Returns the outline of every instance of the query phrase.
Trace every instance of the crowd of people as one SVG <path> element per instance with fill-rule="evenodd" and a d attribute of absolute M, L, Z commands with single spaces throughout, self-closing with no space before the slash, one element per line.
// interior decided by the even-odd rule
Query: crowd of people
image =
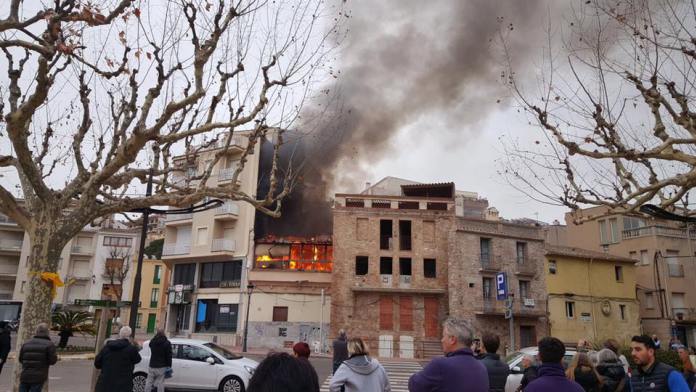
<path fill-rule="evenodd" d="M 557 391 L 580 392 L 696 392 L 696 373 L 687 347 L 671 341 L 668 348 L 677 352 L 682 365 L 681 371 L 657 360 L 656 355 L 661 344 L 656 336 L 639 335 L 632 338 L 630 345 L 632 361 L 635 367 L 631 369 L 616 340 L 608 339 L 597 351 L 585 340 L 579 341 L 570 362 L 565 364 L 569 352 L 563 342 L 553 337 L 545 337 L 538 342 L 537 356 L 526 355 L 521 360 L 522 378 L 517 392 L 553 392 Z M 408 385 L 409 392 L 450 392 L 466 390 L 472 392 L 504 392 L 511 368 L 499 357 L 500 341 L 498 336 L 486 332 L 480 339 L 475 339 L 465 320 L 450 318 L 443 323 L 443 335 L 441 341 L 444 356 L 433 359 L 424 369 L 410 377 Z M 388 392 L 392 389 L 387 372 L 377 359 L 371 357 L 367 345 L 361 338 L 347 336 L 342 329 L 333 344 L 333 373 L 329 387 L 331 392 Z M 319 392 L 320 385 L 317 373 L 309 360 L 312 351 L 307 343 L 301 342 L 294 345 L 292 355 L 283 352 L 270 354 L 262 360 L 249 381 L 247 392 Z M 135 365 L 141 361 L 138 348 L 131 339 L 131 329 L 127 326 L 120 329 L 118 339 L 108 341 L 94 360 L 94 366 L 100 370 L 95 392 L 131 391 L 133 387 L 133 372 Z M 24 343 L 19 351 L 18 360 L 22 365 L 19 392 L 40 392 L 48 378 L 49 368 L 57 362 L 56 347 L 50 339 L 48 326 L 40 323 L 33 338 Z M 164 380 L 172 375 L 172 347 L 163 330 L 159 330 L 149 344 L 151 353 L 145 391 L 164 392 Z M 5 330 L 0 332 L 0 370 L 7 358 Z"/>

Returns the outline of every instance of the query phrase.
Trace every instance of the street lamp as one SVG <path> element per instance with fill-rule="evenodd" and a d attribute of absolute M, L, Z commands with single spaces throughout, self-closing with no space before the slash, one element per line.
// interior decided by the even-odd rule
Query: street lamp
<path fill-rule="evenodd" d="M 247 293 L 248 295 L 246 312 L 244 332 L 243 345 L 242 351 L 247 352 L 248 325 L 249 317 L 250 304 L 251 295 L 255 287 L 250 281 L 247 285 Z"/>

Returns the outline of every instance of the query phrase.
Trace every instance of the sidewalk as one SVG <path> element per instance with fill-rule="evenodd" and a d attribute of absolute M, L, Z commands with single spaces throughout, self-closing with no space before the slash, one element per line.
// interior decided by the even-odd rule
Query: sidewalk
<path fill-rule="evenodd" d="M 58 356 L 59 361 L 85 360 L 92 360 L 96 357 L 94 353 L 59 353 Z M 17 355 L 17 352 L 13 351 L 8 354 L 8 359 L 16 359 Z"/>

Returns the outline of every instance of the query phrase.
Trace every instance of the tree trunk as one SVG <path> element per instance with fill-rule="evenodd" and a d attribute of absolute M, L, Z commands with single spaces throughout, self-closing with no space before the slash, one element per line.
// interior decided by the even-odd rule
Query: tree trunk
<path fill-rule="evenodd" d="M 66 348 L 69 340 L 69 335 L 64 335 L 60 337 L 60 339 L 58 347 L 62 348 Z"/>
<path fill-rule="evenodd" d="M 36 226 L 28 232 L 31 243 L 31 249 L 27 267 L 27 283 L 26 296 L 22 306 L 21 319 L 17 335 L 16 350 L 18 354 L 21 347 L 25 341 L 33 337 L 37 326 L 41 323 L 46 323 L 51 326 L 51 307 L 53 300 L 49 284 L 41 279 L 41 272 L 56 272 L 62 250 L 68 240 L 56 232 L 59 216 L 49 216 L 49 214 L 37 215 Z M 14 369 L 13 391 L 17 392 L 19 387 L 21 370 L 21 365 L 17 359 Z M 43 389 L 47 390 L 48 379 Z"/>

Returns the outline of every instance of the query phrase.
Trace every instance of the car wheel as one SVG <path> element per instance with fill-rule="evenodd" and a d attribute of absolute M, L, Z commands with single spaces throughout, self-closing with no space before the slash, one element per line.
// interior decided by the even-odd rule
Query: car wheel
<path fill-rule="evenodd" d="M 145 392 L 146 383 L 147 379 L 147 374 L 143 373 L 136 373 L 133 377 L 133 392 Z"/>
<path fill-rule="evenodd" d="M 221 392 L 244 392 L 245 390 L 242 380 L 235 376 L 231 376 L 224 379 L 221 383 L 219 390 Z"/>

